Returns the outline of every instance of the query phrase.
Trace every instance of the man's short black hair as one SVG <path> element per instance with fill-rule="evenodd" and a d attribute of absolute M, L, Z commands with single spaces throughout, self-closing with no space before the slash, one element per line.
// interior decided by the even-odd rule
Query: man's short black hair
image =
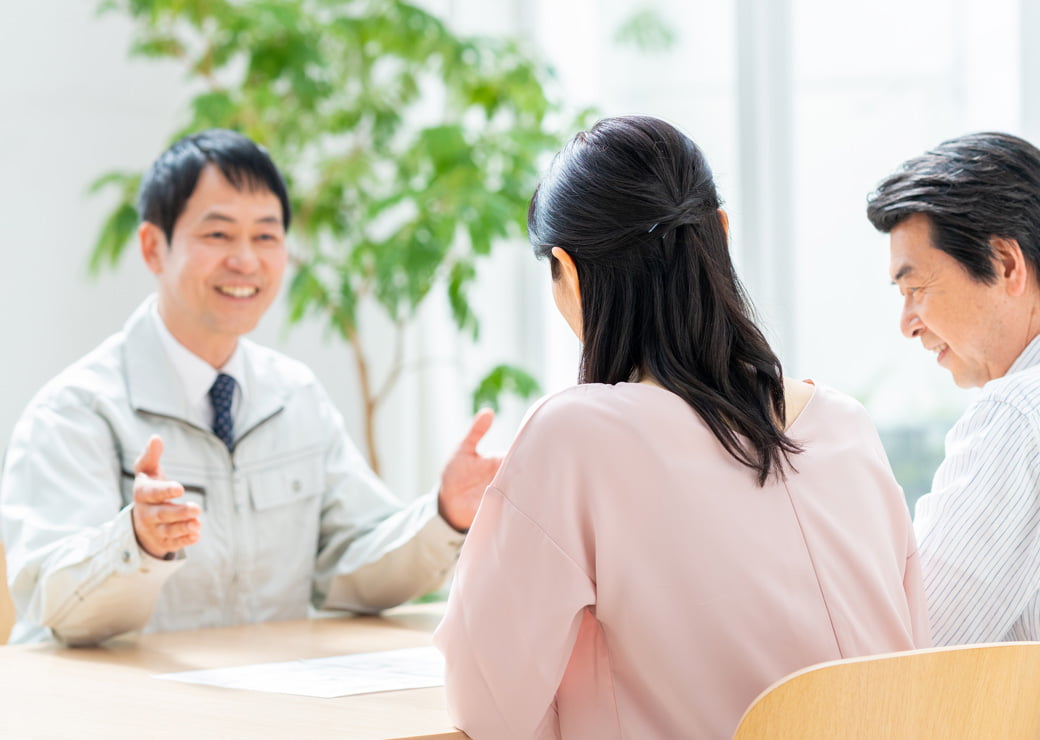
<path fill-rule="evenodd" d="M 164 232 L 168 243 L 172 241 L 174 225 L 195 189 L 200 174 L 207 164 L 213 163 L 235 188 L 268 189 L 281 203 L 283 227 L 287 232 L 291 218 L 291 210 L 285 185 L 282 176 L 265 149 L 240 133 L 222 129 L 211 129 L 179 139 L 155 161 L 142 180 L 138 197 L 139 220 L 155 224 Z"/>
<path fill-rule="evenodd" d="M 886 234 L 911 215 L 921 213 L 930 218 L 932 245 L 956 259 L 975 281 L 988 284 L 995 282 L 994 253 L 989 240 L 993 237 L 1015 239 L 1036 272 L 1040 277 L 1040 150 L 1023 139 L 1004 133 L 984 132 L 965 135 L 944 142 L 934 149 L 907 161 L 894 173 L 886 178 L 868 198 L 867 217 L 876 228 Z"/>

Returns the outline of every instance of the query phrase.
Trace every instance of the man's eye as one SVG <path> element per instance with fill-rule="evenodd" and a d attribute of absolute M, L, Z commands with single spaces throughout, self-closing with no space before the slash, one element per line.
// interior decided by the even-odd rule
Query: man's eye
<path fill-rule="evenodd" d="M 210 232 L 205 235 L 207 239 L 216 239 L 221 240 L 229 238 L 226 232 L 218 231 L 213 231 L 215 232 Z"/>

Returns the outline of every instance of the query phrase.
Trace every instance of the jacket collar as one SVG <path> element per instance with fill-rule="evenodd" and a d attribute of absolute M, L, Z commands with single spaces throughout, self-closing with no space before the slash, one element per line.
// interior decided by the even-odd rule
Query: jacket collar
<path fill-rule="evenodd" d="M 293 388 L 287 381 L 284 371 L 276 367 L 278 355 L 269 350 L 241 337 L 239 341 L 244 355 L 244 370 L 249 391 L 236 419 L 236 438 L 240 438 L 264 421 L 280 412 L 285 406 Z"/>
<path fill-rule="evenodd" d="M 162 343 L 150 314 L 156 298 L 153 294 L 135 310 L 124 326 L 125 343 L 123 348 L 127 377 L 129 403 L 135 410 L 174 418 L 198 427 L 189 400 Z M 240 438 L 256 425 L 282 410 L 290 390 L 277 372 L 265 372 L 270 363 L 270 352 L 245 339 L 240 339 L 249 393 L 244 396 L 236 420 L 236 437 Z"/>

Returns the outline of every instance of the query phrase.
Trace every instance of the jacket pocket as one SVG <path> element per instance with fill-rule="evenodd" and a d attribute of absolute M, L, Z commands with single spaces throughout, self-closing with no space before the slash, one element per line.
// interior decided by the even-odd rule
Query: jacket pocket
<path fill-rule="evenodd" d="M 254 510 L 260 512 L 306 500 L 320 494 L 323 486 L 324 474 L 320 450 L 281 462 L 247 474 L 250 497 Z"/>
<path fill-rule="evenodd" d="M 296 618 L 306 613 L 310 598 L 322 516 L 323 458 L 319 449 L 310 454 L 286 456 L 244 474 L 248 487 L 252 511 L 242 513 L 251 520 L 251 539 L 241 547 L 248 548 L 249 554 L 238 566 L 241 587 L 251 590 L 253 603 L 253 618 L 262 620 Z"/>

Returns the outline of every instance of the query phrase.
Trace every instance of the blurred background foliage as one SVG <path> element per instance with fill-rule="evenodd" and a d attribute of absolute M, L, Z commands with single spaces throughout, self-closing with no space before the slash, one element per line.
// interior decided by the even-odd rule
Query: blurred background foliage
<path fill-rule="evenodd" d="M 481 261 L 503 240 L 524 235 L 527 203 L 536 184 L 538 168 L 569 132 L 589 121 L 590 111 L 564 122 L 559 107 L 551 99 L 552 71 L 513 39 L 458 36 L 433 14 L 401 0 L 104 0 L 98 10 L 130 17 L 136 29 L 131 55 L 175 60 L 183 65 L 193 92 L 185 122 L 170 138 L 214 127 L 238 130 L 267 148 L 286 178 L 294 212 L 292 236 L 294 271 L 288 289 L 291 322 L 316 314 L 351 346 L 357 367 L 369 460 L 378 473 L 380 465 L 375 443 L 375 415 L 404 370 L 404 331 L 434 287 L 444 291 L 457 329 L 475 341 L 481 326 L 467 293 Z M 118 262 L 138 224 L 134 203 L 141 172 L 110 172 L 97 179 L 91 190 L 119 191 L 120 198 L 98 235 L 90 263 L 95 271 Z M 397 334 L 388 371 L 376 379 L 358 313 L 366 304 L 380 308 Z M 529 397 L 540 391 L 536 379 L 516 366 L 498 364 L 478 385 L 473 404 L 496 406 L 502 392 Z"/>
<path fill-rule="evenodd" d="M 678 40 L 678 34 L 673 23 L 656 8 L 649 6 L 642 6 L 631 11 L 614 32 L 612 41 L 620 47 L 629 47 L 647 54 L 661 54 L 674 49 Z"/>

